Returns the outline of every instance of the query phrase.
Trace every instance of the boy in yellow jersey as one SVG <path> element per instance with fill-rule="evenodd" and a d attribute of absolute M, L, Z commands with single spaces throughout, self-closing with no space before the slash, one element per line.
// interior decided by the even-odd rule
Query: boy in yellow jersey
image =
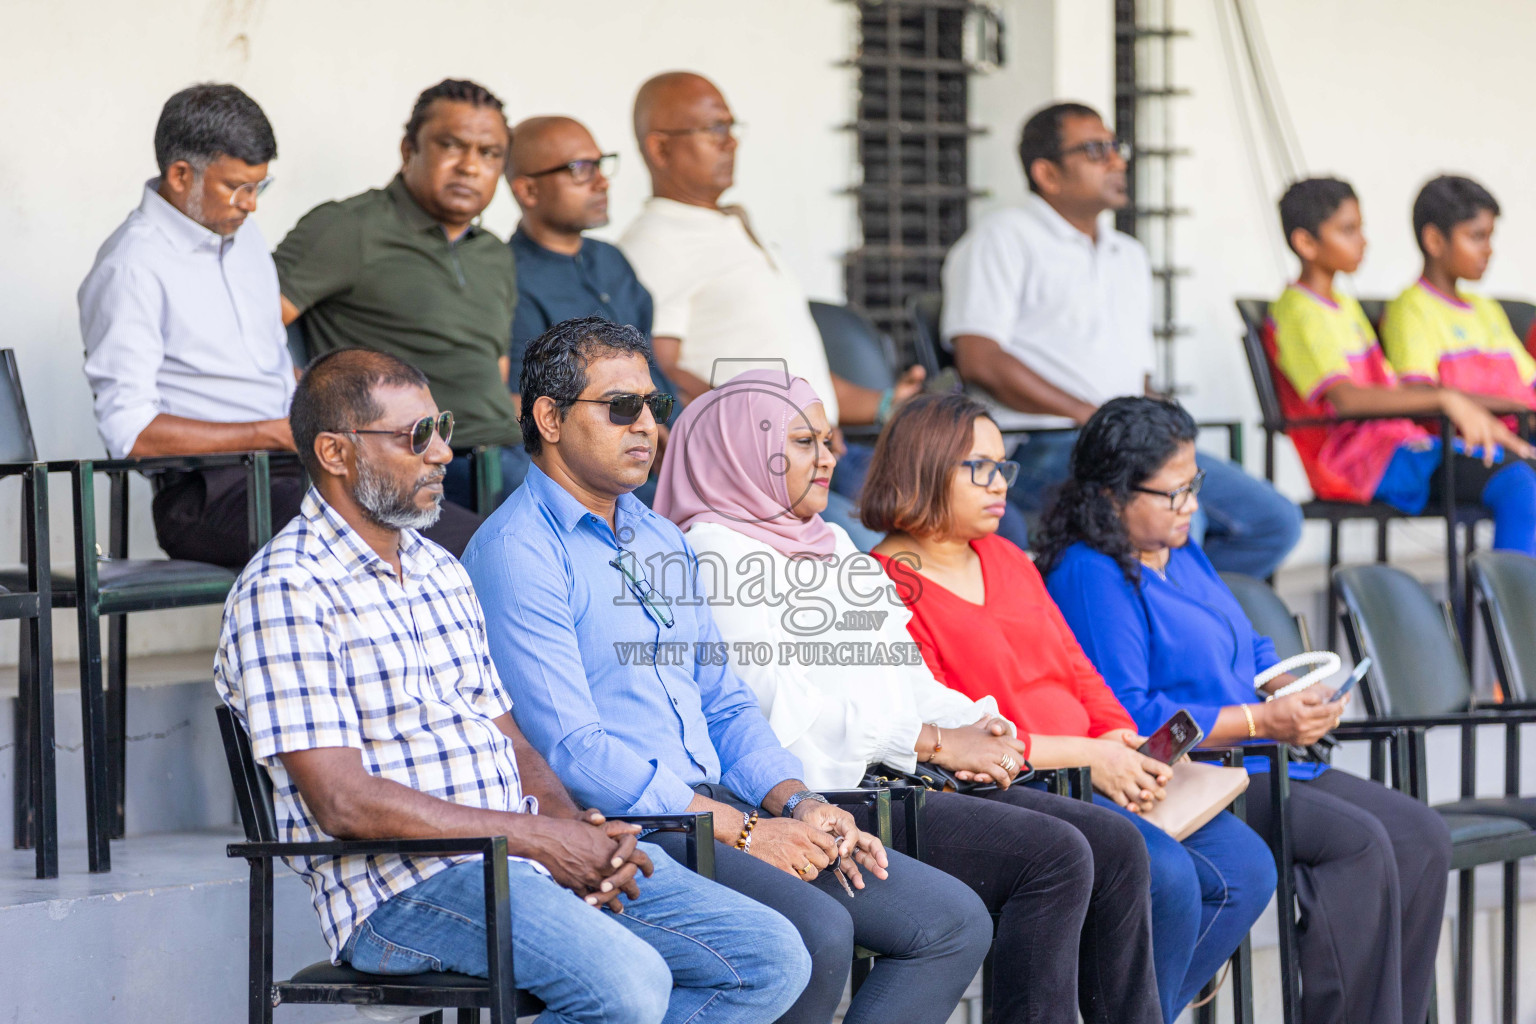
<path fill-rule="evenodd" d="M 1295 429 L 1291 434 L 1317 496 L 1326 500 L 1385 502 L 1409 513 L 1421 512 L 1441 488 L 1441 442 L 1407 418 L 1446 414 L 1461 436 L 1455 443 L 1457 501 L 1480 501 L 1494 511 L 1496 546 L 1536 555 L 1536 472 L 1526 461 L 1534 451 L 1487 411 L 1459 391 L 1441 386 L 1401 387 L 1357 301 L 1334 290 L 1334 274 L 1355 272 L 1366 249 L 1360 207 L 1351 186 L 1339 180 L 1319 178 L 1294 183 L 1279 203 L 1282 223 L 1289 245 L 1301 260 L 1301 274 L 1272 306 L 1263 334 L 1287 419 L 1327 419 L 1358 416 L 1377 417 Z"/>
<path fill-rule="evenodd" d="M 1458 280 L 1480 281 L 1492 254 L 1492 234 L 1500 209 L 1494 197 L 1478 183 L 1464 177 L 1440 176 L 1425 185 L 1414 202 L 1412 218 L 1415 237 L 1425 259 L 1420 279 L 1389 304 L 1381 326 L 1381 339 L 1387 358 L 1406 386 L 1447 386 L 1469 394 L 1494 411 L 1513 411 L 1536 407 L 1536 364 L 1515 335 L 1501 306 L 1495 300 L 1458 291 Z"/>

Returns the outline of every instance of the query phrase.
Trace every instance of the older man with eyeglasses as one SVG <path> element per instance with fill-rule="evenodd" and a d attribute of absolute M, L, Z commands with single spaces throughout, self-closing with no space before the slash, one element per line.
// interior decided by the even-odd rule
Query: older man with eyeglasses
<path fill-rule="evenodd" d="M 620 249 L 584 233 L 608 224 L 608 183 L 618 168 L 618 154 L 603 152 L 587 128 L 575 119 L 563 116 L 540 116 L 524 120 L 514 127 L 506 174 L 510 189 L 523 215 L 509 243 L 517 264 L 519 295 L 512 326 L 510 386 L 518 390 L 524 351 L 530 342 L 561 321 L 596 315 L 615 323 L 632 325 L 649 339 L 653 320 L 653 300 Z M 671 394 L 675 389 L 654 363 L 650 372 L 657 391 Z"/>
<path fill-rule="evenodd" d="M 78 294 L 85 372 L 93 391 L 99 433 L 110 457 L 185 455 L 294 448 L 286 417 L 296 380 L 277 306 L 277 277 L 267 243 L 250 216 L 271 179 L 267 170 L 278 153 L 272 127 L 256 102 L 233 85 L 204 83 L 177 92 L 162 108 L 153 139 L 159 175 L 144 186 L 140 204 L 102 246 Z M 153 519 L 160 544 L 171 556 L 239 568 L 249 557 L 245 469 L 237 466 L 196 471 L 154 473 Z M 274 516 L 296 514 L 302 489 L 296 466 L 273 468 Z"/>

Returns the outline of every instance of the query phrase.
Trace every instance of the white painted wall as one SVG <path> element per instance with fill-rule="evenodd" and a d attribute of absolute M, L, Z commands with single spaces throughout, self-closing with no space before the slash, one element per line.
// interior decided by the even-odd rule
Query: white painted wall
<path fill-rule="evenodd" d="M 16 349 L 43 458 L 101 456 L 82 364 L 75 295 L 99 245 L 138 202 L 143 181 L 154 174 L 152 135 L 159 109 L 171 92 L 198 80 L 234 81 L 258 100 L 275 126 L 280 155 L 256 219 L 272 244 L 311 206 L 386 183 L 397 167 L 400 132 L 417 92 L 446 76 L 474 78 L 501 96 L 513 121 L 535 114 L 566 113 L 586 121 L 604 147 L 621 152 L 621 171 L 614 182 L 610 239 L 634 216 L 649 188 L 629 129 L 632 95 L 642 80 L 659 71 L 686 67 L 717 81 L 749 131 L 738 160 L 737 200 L 747 205 L 764 237 L 781 243 L 783 256 L 814 297 L 842 298 L 840 256 L 857 235 L 852 202 L 837 193 L 852 182 L 853 144 L 835 127 L 852 119 L 854 73 L 837 65 L 853 52 L 853 8 L 824 0 L 591 0 L 582 4 L 517 0 L 371 0 L 138 0 L 134 2 L 8 0 L 0 6 L 0 239 L 0 308 L 7 310 L 1 344 Z M 218 609 L 140 617 L 131 631 L 135 650 L 211 646 Z M 55 559 L 69 560 L 67 478 L 55 478 Z M 155 551 L 146 484 L 135 486 L 134 549 Z M 14 490 L 0 491 L 0 558 L 13 558 L 16 524 Z M 504 237 L 516 223 L 517 209 L 504 188 L 486 215 L 487 225 Z M 61 655 L 73 651 L 72 619 L 58 617 Z M 0 650 L 14 650 L 14 630 L 3 629 Z"/>

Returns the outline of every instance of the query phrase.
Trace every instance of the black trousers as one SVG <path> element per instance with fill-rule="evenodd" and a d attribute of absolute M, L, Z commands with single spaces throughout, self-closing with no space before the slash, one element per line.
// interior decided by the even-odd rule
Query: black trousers
<path fill-rule="evenodd" d="M 979 796 L 929 792 L 922 826 L 926 861 L 968 884 L 998 918 L 993 950 L 993 1008 L 995 1024 L 1075 1024 L 1079 1011 L 1085 1024 L 1163 1024 L 1152 954 L 1150 871 L 1146 845 L 1133 824 L 1111 810 L 1019 785 Z M 893 839 L 902 842 L 905 822 L 898 816 Z"/>
<path fill-rule="evenodd" d="M 993 938 L 990 918 L 978 898 L 959 881 L 934 868 L 890 851 L 889 879 L 882 881 L 865 872 L 865 887 L 851 900 L 831 873 L 822 873 L 810 884 L 758 858 L 716 842 L 716 881 L 779 912 L 797 928 L 812 959 L 811 981 L 780 1021 L 784 1024 L 830 1024 L 848 979 L 855 943 L 882 954 L 844 1015 L 846 1024 L 944 1024 L 981 965 Z M 684 857 L 684 838 L 676 833 L 654 833 L 646 837 L 681 862 Z M 739 797 L 718 785 L 696 787 L 707 797 L 743 807 Z"/>
<path fill-rule="evenodd" d="M 1303 1019 L 1310 1024 L 1422 1024 L 1428 1011 L 1448 881 L 1451 847 L 1448 830 L 1439 814 L 1410 797 L 1337 769 L 1331 769 L 1314 780 L 1291 780 L 1288 809 L 1300 916 L 1299 945 Z M 1268 785 L 1254 785 L 1246 792 L 1247 821 L 1268 839 L 1275 819 Z"/>
<path fill-rule="evenodd" d="M 247 503 L 247 475 L 244 467 L 221 467 L 202 471 L 169 475 L 157 482 L 151 509 L 158 542 L 171 558 L 210 563 L 240 570 L 250 557 Z M 298 514 L 306 488 L 301 471 L 296 465 L 286 464 L 271 468 L 271 501 L 273 533 L 277 532 Z M 483 519 L 466 509 L 445 501 L 438 522 L 422 533 L 459 557 Z"/>

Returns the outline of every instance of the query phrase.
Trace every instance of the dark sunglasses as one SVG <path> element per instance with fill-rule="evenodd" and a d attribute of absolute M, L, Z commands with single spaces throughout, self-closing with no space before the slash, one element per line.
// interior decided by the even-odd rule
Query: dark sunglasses
<path fill-rule="evenodd" d="M 334 428 L 325 432 L 395 436 L 409 436 L 412 453 L 417 456 L 424 454 L 431 443 L 434 434 L 441 437 L 445 445 L 450 443 L 454 422 L 452 412 L 446 411 L 435 417 L 424 417 L 415 423 L 412 427 L 400 430 Z"/>
<path fill-rule="evenodd" d="M 670 416 L 675 403 L 675 396 L 654 391 L 650 395 L 621 394 L 605 399 L 575 399 L 573 401 L 608 405 L 610 422 L 616 425 L 629 426 L 637 421 L 643 407 L 649 407 L 653 417 L 658 424 L 664 424 Z"/>
<path fill-rule="evenodd" d="M 959 465 L 969 468 L 971 481 L 976 486 L 989 487 L 1000 473 L 1003 478 L 1006 486 L 1011 487 L 1017 478 L 1020 466 L 1017 462 L 1009 460 L 1000 461 L 988 459 L 963 460 Z"/>

